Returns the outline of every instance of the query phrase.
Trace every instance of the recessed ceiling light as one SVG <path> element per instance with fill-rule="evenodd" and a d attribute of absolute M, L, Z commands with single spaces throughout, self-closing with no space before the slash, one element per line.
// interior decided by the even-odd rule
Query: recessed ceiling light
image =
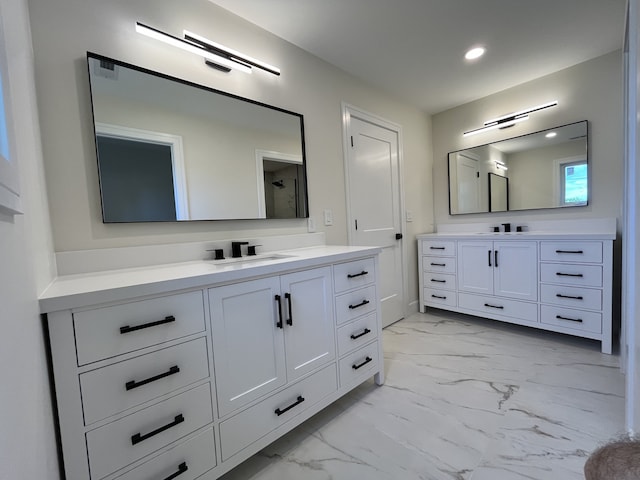
<path fill-rule="evenodd" d="M 468 60 L 473 60 L 478 58 L 482 56 L 485 52 L 485 48 L 483 47 L 475 47 L 471 49 L 465 54 L 465 58 Z"/>
<path fill-rule="evenodd" d="M 550 132 L 545 135 L 546 138 L 553 138 L 557 136 L 557 133 L 555 132 Z"/>

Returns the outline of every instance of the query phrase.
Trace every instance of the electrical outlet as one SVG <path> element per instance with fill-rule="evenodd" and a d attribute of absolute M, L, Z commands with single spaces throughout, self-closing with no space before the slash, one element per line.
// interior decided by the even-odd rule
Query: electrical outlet
<path fill-rule="evenodd" d="M 407 210 L 405 214 L 406 216 L 406 222 L 412 222 L 413 220 L 413 216 L 412 211 Z"/>
<path fill-rule="evenodd" d="M 316 223 L 314 218 L 312 217 L 308 217 L 308 232 L 311 233 L 316 232 Z"/>
<path fill-rule="evenodd" d="M 328 209 L 325 209 L 324 212 L 324 225 L 327 226 L 332 226 L 333 224 L 333 219 L 332 210 Z"/>

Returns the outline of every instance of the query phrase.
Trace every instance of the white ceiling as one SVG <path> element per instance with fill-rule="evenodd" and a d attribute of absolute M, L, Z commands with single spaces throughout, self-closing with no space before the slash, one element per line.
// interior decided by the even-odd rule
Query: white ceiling
<path fill-rule="evenodd" d="M 622 48 L 625 0 L 210 0 L 216 4 L 265 29 L 338 67 L 431 113 L 436 113 Z M 463 59 L 466 49 L 478 44 L 486 46 L 487 52 L 483 58 L 472 63 Z"/>

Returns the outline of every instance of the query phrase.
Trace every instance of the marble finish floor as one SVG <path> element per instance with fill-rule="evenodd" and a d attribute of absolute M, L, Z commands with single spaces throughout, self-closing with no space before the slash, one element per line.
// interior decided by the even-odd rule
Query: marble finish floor
<path fill-rule="evenodd" d="M 471 317 L 436 311 L 429 314 L 416 314 L 385 329 L 383 336 L 385 357 L 386 383 L 381 388 L 368 381 L 224 476 L 223 480 L 440 480 L 583 479 L 583 465 L 592 450 L 623 431 L 624 413 L 624 379 L 618 368 L 619 357 L 600 354 L 600 343 Z"/>

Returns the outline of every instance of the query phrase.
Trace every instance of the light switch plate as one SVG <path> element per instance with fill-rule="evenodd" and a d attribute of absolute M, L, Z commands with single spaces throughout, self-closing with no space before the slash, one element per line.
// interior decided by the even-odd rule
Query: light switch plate
<path fill-rule="evenodd" d="M 324 212 L 324 224 L 325 226 L 329 226 L 333 225 L 333 219 L 332 210 L 328 209 L 325 209 Z"/>
<path fill-rule="evenodd" d="M 413 216 L 412 211 L 407 210 L 405 214 L 406 218 L 406 222 L 412 222 L 413 220 Z"/>

